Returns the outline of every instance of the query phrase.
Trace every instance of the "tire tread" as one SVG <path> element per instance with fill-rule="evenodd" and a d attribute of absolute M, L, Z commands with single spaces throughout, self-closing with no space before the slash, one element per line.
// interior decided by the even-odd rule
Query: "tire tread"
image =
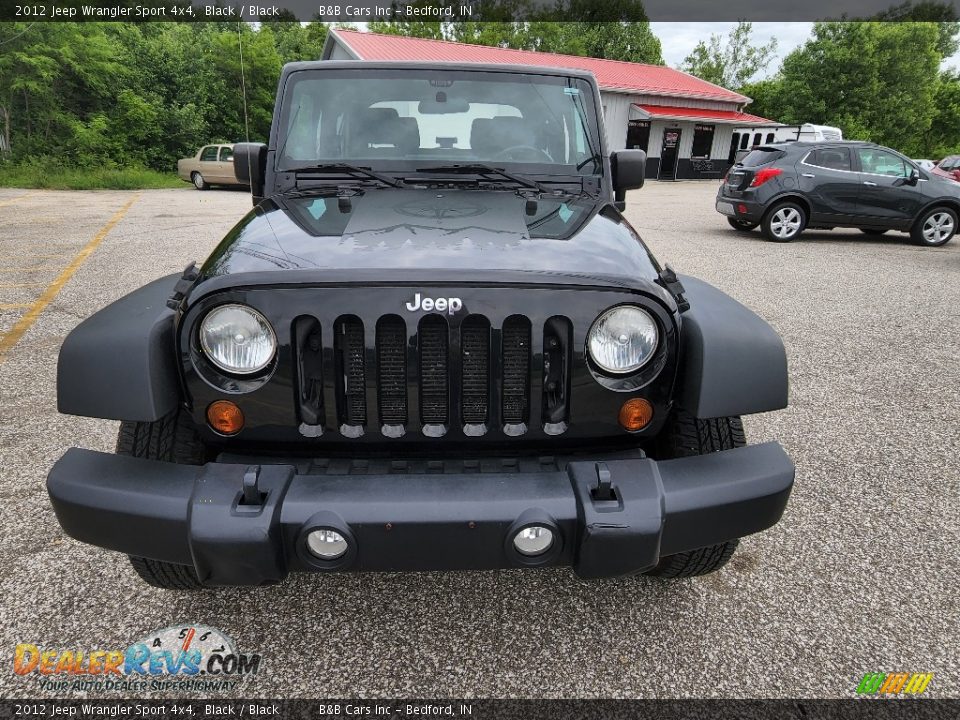
<path fill-rule="evenodd" d="M 746 437 L 741 418 L 734 416 L 705 419 L 696 418 L 688 412 L 679 408 L 674 410 L 654 450 L 657 459 L 689 457 L 746 446 Z M 719 544 L 662 557 L 657 566 L 645 574 L 665 578 L 684 578 L 708 574 L 721 568 L 731 559 L 739 544 L 739 538 Z"/>
<path fill-rule="evenodd" d="M 150 422 L 123 421 L 119 427 L 116 449 L 117 454 L 180 464 L 199 465 L 206 462 L 208 453 L 186 411 L 179 409 L 156 421 Z M 133 569 L 146 583 L 157 588 L 177 590 L 199 590 L 202 585 L 193 567 L 135 556 L 128 556 Z"/>

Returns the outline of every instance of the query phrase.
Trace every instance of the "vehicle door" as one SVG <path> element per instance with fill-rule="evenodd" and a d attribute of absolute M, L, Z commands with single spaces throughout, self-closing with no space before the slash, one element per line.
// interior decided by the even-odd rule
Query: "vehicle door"
<path fill-rule="evenodd" d="M 811 205 L 811 223 L 828 222 L 845 222 L 857 214 L 857 207 L 861 184 L 860 173 L 854 170 L 851 149 L 845 146 L 827 146 L 813 149 L 803 156 L 797 166 L 797 172 L 799 188 Z"/>
<path fill-rule="evenodd" d="M 207 182 L 218 182 L 220 178 L 219 161 L 218 155 L 219 149 L 217 145 L 203 147 L 200 153 L 197 168 Z"/>
<path fill-rule="evenodd" d="M 232 146 L 221 146 L 219 150 L 218 169 L 218 176 L 221 182 L 233 184 L 237 182 L 233 164 L 233 150 Z"/>
<path fill-rule="evenodd" d="M 902 157 L 888 150 L 868 146 L 856 148 L 855 153 L 861 172 L 861 182 L 858 203 L 858 213 L 862 221 L 893 227 L 907 227 L 925 202 L 920 181 L 915 186 L 905 182 L 914 168 L 913 164 Z"/>

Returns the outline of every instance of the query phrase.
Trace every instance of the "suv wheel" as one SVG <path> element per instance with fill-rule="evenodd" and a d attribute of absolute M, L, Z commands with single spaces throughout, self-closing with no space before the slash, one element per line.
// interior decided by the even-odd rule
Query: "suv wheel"
<path fill-rule="evenodd" d="M 761 223 L 763 235 L 769 240 L 777 242 L 789 242 L 799 236 L 805 227 L 807 219 L 803 208 L 794 202 L 784 202 L 775 205 L 767 212 Z"/>
<path fill-rule="evenodd" d="M 740 220 L 728 216 L 727 220 L 729 225 L 734 229 L 738 231 L 745 232 L 751 231 L 759 225 L 759 223 L 750 221 Z"/>
<path fill-rule="evenodd" d="M 176 463 L 194 465 L 203 464 L 207 458 L 207 450 L 201 441 L 191 420 L 185 411 L 177 410 L 155 422 L 121 422 L 116 449 L 117 454 Z M 129 555 L 132 567 L 143 580 L 152 586 L 164 589 L 193 590 L 203 587 L 193 567 Z"/>
<path fill-rule="evenodd" d="M 944 207 L 936 207 L 924 213 L 916 223 L 911 231 L 911 238 L 915 244 L 933 247 L 944 245 L 951 240 L 957 230 L 958 218 L 957 214 L 954 210 Z"/>
<path fill-rule="evenodd" d="M 205 180 L 200 172 L 193 172 L 191 175 L 192 182 L 198 190 L 207 190 L 210 186 Z"/>
<path fill-rule="evenodd" d="M 706 420 L 699 419 L 687 412 L 678 408 L 672 414 L 658 440 L 654 453 L 657 460 L 700 455 L 745 446 L 746 440 L 741 420 L 738 416 L 723 417 Z M 726 542 L 690 551 L 661 557 L 658 565 L 644 574 L 667 578 L 678 578 L 702 575 L 718 570 L 730 560 L 739 544 L 739 538 Z"/>

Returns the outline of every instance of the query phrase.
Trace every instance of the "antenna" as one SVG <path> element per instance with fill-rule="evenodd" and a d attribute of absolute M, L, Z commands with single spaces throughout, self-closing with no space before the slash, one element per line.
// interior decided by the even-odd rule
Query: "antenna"
<path fill-rule="evenodd" d="M 249 122 L 246 91 L 245 84 L 245 73 L 242 46 L 242 21 L 238 21 L 238 43 L 241 77 L 241 87 L 246 141 L 249 145 L 250 139 Z M 247 178 L 253 179 L 253 170 L 251 164 L 252 160 L 249 151 L 246 155 L 246 160 L 248 165 L 247 172 Z M 254 197 L 253 183 L 251 181 L 250 186 L 251 200 L 253 203 Z"/>

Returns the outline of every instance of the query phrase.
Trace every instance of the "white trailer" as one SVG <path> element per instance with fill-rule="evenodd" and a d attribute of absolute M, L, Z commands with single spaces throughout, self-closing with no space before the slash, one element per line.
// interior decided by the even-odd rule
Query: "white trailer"
<path fill-rule="evenodd" d="M 772 143 L 796 141 L 837 141 L 843 139 L 842 131 L 836 127 L 807 123 L 800 125 L 790 126 L 777 124 L 765 125 L 756 125 L 733 129 L 729 157 L 729 162 L 733 163 L 738 161 L 751 150 L 759 145 Z"/>

